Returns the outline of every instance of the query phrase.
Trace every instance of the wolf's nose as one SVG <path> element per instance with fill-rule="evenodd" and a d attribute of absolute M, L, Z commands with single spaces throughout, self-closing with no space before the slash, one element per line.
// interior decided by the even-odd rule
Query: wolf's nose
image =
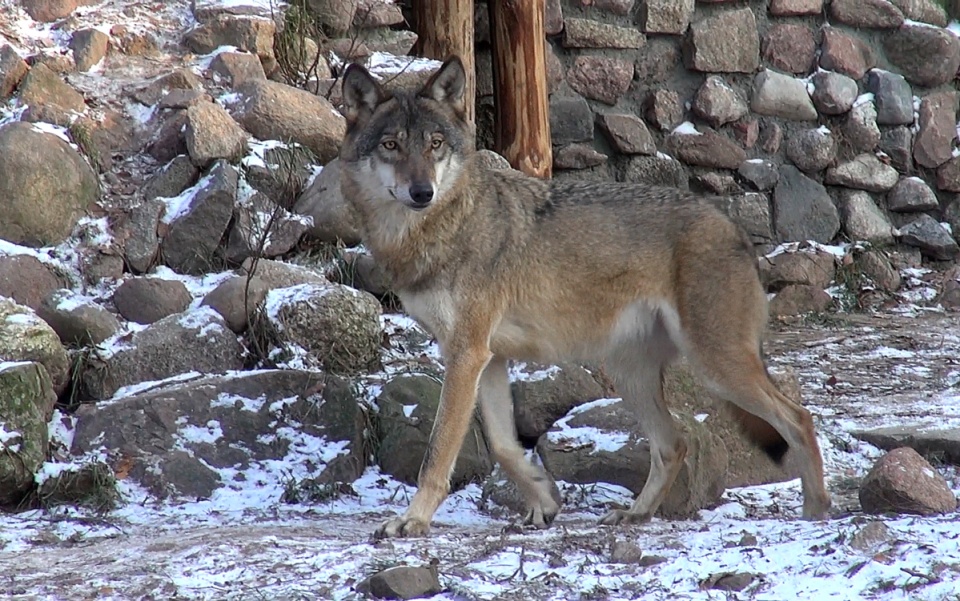
<path fill-rule="evenodd" d="M 434 194 L 432 185 L 428 184 L 412 184 L 410 188 L 410 195 L 415 205 L 425 206 L 431 202 Z"/>

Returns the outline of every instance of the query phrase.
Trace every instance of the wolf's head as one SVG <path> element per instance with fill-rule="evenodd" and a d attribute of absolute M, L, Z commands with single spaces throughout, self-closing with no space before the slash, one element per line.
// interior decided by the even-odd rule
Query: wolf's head
<path fill-rule="evenodd" d="M 340 156 L 346 171 L 364 193 L 363 203 L 401 203 L 410 209 L 420 211 L 443 202 L 445 195 L 455 186 L 465 161 L 475 152 L 472 130 L 465 117 L 465 93 L 466 77 L 460 58 L 454 57 L 447 60 L 419 91 L 386 91 L 363 66 L 351 64 L 343 76 L 343 103 L 347 129 Z"/>

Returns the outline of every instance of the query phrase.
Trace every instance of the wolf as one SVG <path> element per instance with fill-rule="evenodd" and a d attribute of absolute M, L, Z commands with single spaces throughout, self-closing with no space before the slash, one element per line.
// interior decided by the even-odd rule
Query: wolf
<path fill-rule="evenodd" d="M 581 183 L 540 180 L 512 170 L 491 170 L 478 161 L 473 130 L 465 117 L 465 73 L 461 59 L 451 56 L 419 90 L 386 91 L 361 65 L 350 64 L 342 77 L 343 107 L 347 128 L 340 152 L 342 193 L 358 214 L 363 242 L 390 277 L 403 307 L 436 338 L 445 367 L 440 403 L 414 495 L 406 512 L 378 527 L 375 538 L 427 535 L 434 513 L 449 493 L 449 477 L 478 403 L 491 454 L 521 490 L 528 509 L 523 522 L 533 527 L 547 527 L 560 511 L 560 497 L 552 477 L 527 459 L 517 438 L 508 375 L 508 360 L 602 363 L 620 395 L 634 408 L 650 445 L 651 465 L 646 483 L 629 509 L 614 509 L 602 517 L 601 524 L 638 523 L 650 519 L 668 493 L 688 450 L 663 399 L 663 368 L 684 355 L 710 389 L 731 405 L 746 437 L 779 462 L 789 448 L 800 471 L 805 519 L 823 519 L 830 505 L 811 413 L 779 391 L 767 374 L 760 342 L 767 322 L 767 302 L 752 245 L 742 230 L 706 199 L 678 189 L 611 182 Z"/>

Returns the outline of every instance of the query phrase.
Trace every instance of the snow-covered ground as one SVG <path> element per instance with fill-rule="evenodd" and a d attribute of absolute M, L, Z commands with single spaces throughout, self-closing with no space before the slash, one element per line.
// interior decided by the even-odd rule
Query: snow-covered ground
<path fill-rule="evenodd" d="M 842 316 L 836 325 L 778 326 L 769 341 L 771 362 L 799 370 L 806 402 L 817 413 L 829 484 L 837 500 L 834 518 L 813 524 L 799 519 L 801 500 L 798 481 L 727 491 L 722 504 L 690 520 L 661 520 L 633 527 L 598 527 L 595 522 L 611 503 L 629 503 L 629 491 L 612 486 L 561 485 L 567 506 L 550 530 L 532 533 L 504 527 L 515 517 L 486 500 L 475 484 L 453 495 L 437 513 L 431 538 L 374 542 L 369 536 L 382 520 L 402 510 L 415 490 L 369 468 L 349 492 L 325 502 L 289 504 L 280 500 L 291 475 L 302 476 L 303 453 L 253 466 L 238 479 L 235 474 L 222 474 L 232 485 L 215 493 L 211 499 L 175 504 L 157 502 L 131 482 L 119 481 L 124 500 L 118 509 L 102 516 L 71 508 L 0 515 L 0 595 L 27 595 L 35 599 L 103 598 L 252 599 L 359 599 L 353 587 L 360 579 L 387 566 L 437 563 L 445 589 L 439 599 L 955 599 L 960 587 L 960 524 L 956 516 L 875 518 L 853 511 L 856 480 L 864 475 L 880 451 L 849 436 L 850 430 L 883 425 L 929 423 L 942 427 L 960 426 L 960 368 L 953 363 L 960 354 L 960 324 L 955 317 L 933 313 L 916 318 L 897 315 Z M 611 545 L 625 540 L 639 546 L 647 560 L 638 564 L 611 563 Z M 704 588 L 724 573 L 753 575 L 744 592 L 732 593 Z M 876 543 L 860 531 L 876 520 L 888 530 Z M 958 493 L 960 478 L 953 468 L 941 468 Z M 385 317 L 391 327 L 411 327 L 403 316 Z M 70 431 L 58 426 L 53 435 L 68 443 Z"/>

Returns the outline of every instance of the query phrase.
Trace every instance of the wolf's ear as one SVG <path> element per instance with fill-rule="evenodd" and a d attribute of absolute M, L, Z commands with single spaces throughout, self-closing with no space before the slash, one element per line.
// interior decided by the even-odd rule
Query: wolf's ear
<path fill-rule="evenodd" d="M 349 65 L 343 75 L 342 88 L 342 101 L 344 109 L 344 115 L 347 121 L 348 125 L 352 125 L 362 118 L 368 117 L 386 97 L 380 85 L 365 68 L 360 65 L 354 63 Z"/>
<path fill-rule="evenodd" d="M 432 99 L 438 102 L 450 104 L 459 114 L 465 114 L 465 99 L 466 77 L 465 70 L 461 59 L 457 56 L 452 56 L 446 60 L 436 73 L 429 79 L 420 92 L 420 96 Z"/>

